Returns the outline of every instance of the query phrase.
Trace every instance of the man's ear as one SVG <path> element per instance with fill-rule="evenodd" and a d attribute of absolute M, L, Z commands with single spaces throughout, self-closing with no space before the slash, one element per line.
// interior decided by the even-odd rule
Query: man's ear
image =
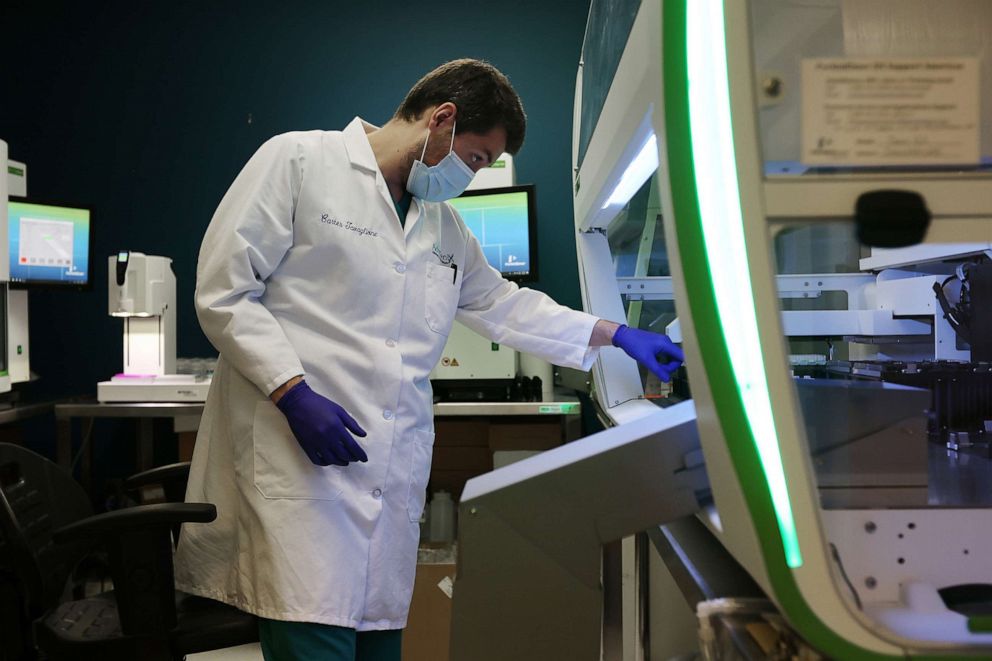
<path fill-rule="evenodd" d="M 457 108 L 453 102 L 445 102 L 436 107 L 432 114 L 429 128 L 433 129 L 444 128 L 453 123 L 457 115 Z"/>

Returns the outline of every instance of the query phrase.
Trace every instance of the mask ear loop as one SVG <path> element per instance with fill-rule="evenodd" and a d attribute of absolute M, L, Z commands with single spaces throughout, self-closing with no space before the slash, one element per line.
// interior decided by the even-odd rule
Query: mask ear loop
<path fill-rule="evenodd" d="M 426 147 L 429 140 L 430 130 L 428 127 L 427 131 L 427 135 L 425 139 L 425 142 L 420 159 L 423 164 L 423 160 L 426 153 Z M 453 127 L 451 139 L 451 142 L 449 146 L 449 154 L 453 149 L 453 145 L 455 134 L 456 127 L 457 125 L 456 120 L 453 119 Z"/>
<path fill-rule="evenodd" d="M 442 246 L 443 251 L 443 235 L 444 219 L 440 213 L 438 216 L 438 233 L 437 231 L 439 245 Z M 449 154 L 452 152 L 456 126 L 456 120 L 453 119 L 453 126 L 451 142 L 449 146 Z"/>
<path fill-rule="evenodd" d="M 429 140 L 430 131 L 428 127 L 424 146 L 422 152 L 422 154 L 419 160 L 422 164 L 426 151 L 426 147 Z"/>

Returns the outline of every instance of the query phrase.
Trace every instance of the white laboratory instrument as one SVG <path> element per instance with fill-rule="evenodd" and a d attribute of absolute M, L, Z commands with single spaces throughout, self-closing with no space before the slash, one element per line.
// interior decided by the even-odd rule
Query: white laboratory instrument
<path fill-rule="evenodd" d="M 0 393 L 11 391 L 11 378 L 9 370 L 8 330 L 7 325 L 8 313 L 9 275 L 7 203 L 10 192 L 10 177 L 4 174 L 0 179 L 0 235 L 0 289 L 3 299 L 0 303 L 0 310 L 2 314 L 0 321 L 0 331 L 3 335 L 0 339 L 0 351 L 2 351 L 2 361 L 0 361 Z M 8 144 L 0 139 L 0 164 L 6 165 L 8 161 Z"/>
<path fill-rule="evenodd" d="M 30 380 L 30 363 L 28 311 L 28 292 L 21 290 L 9 290 L 7 299 L 8 343 L 9 374 L 12 383 L 26 382 Z"/>
<path fill-rule="evenodd" d="M 98 383 L 98 400 L 104 402 L 188 402 L 205 401 L 210 382 L 209 377 L 175 374 L 176 356 L 176 281 L 169 258 L 135 252 L 123 251 L 108 259 L 109 315 L 123 319 L 123 371 L 110 380 Z"/>
<path fill-rule="evenodd" d="M 20 383 L 31 379 L 31 355 L 28 328 L 28 292 L 21 290 L 7 290 L 7 358 L 9 362 L 11 383 Z M 20 161 L 7 160 L 7 196 L 28 197 L 28 166 Z M 3 244 L 5 253 L 10 253 L 6 248 L 10 239 L 9 234 L 5 233 Z M 8 222 L 4 222 L 3 226 L 8 228 Z"/>
<path fill-rule="evenodd" d="M 30 381 L 30 355 L 28 309 L 28 291 L 9 289 L 7 297 L 7 346 L 9 365 L 9 373 L 11 384 Z M 27 197 L 27 167 L 25 163 L 7 159 L 7 197 Z M 7 247 L 9 240 L 9 231 L 2 242 Z M 9 217 L 4 226 L 9 227 Z"/>
<path fill-rule="evenodd" d="M 510 382 L 517 376 L 519 361 L 518 352 L 508 347 L 493 343 L 455 320 L 438 364 L 431 373 L 430 378 L 435 384 L 436 391 L 446 391 L 454 383 L 467 384 L 465 388 L 457 388 L 458 393 L 474 391 L 469 382 Z M 503 154 L 494 162 L 494 166 L 481 170 L 469 185 L 467 190 L 477 190 L 513 186 L 515 182 L 515 170 L 512 154 Z"/>

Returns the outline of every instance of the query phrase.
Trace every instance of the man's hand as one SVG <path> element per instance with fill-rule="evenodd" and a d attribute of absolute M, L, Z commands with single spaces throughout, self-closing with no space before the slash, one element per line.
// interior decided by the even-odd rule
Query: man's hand
<path fill-rule="evenodd" d="M 367 462 L 367 455 L 351 435 L 365 437 L 366 433 L 352 417 L 338 404 L 314 392 L 304 381 L 300 380 L 279 397 L 276 404 L 286 417 L 299 444 L 313 463 L 320 466 L 333 465 L 344 466 L 353 461 Z"/>
<path fill-rule="evenodd" d="M 626 325 L 620 325 L 612 337 L 612 344 L 622 349 L 631 357 L 643 365 L 658 377 L 662 382 L 669 382 L 672 375 L 684 361 L 683 351 L 669 339 L 667 335 L 631 328 Z"/>

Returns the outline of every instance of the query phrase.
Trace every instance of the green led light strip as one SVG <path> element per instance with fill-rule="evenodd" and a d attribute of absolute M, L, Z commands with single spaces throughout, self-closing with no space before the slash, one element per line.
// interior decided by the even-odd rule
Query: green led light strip
<path fill-rule="evenodd" d="M 686 24 L 686 48 L 689 101 L 690 140 L 696 175 L 695 184 L 706 253 L 712 279 L 718 314 L 738 390 L 771 494 L 788 566 L 796 568 L 803 564 L 779 446 L 762 355 L 747 258 L 732 127 L 723 8 L 722 0 L 694 0 L 687 5 Z"/>

